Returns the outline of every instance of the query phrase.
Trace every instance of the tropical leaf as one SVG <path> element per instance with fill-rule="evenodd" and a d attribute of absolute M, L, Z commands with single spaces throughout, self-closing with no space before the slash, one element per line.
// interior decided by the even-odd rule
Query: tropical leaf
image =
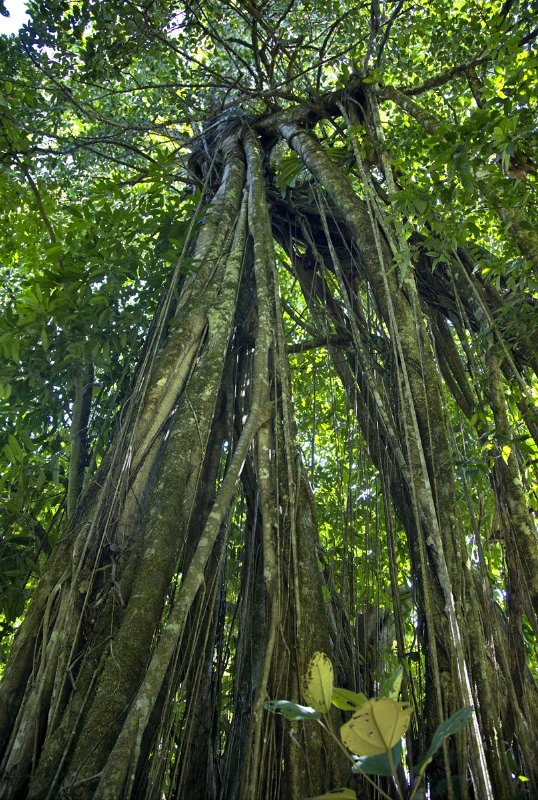
<path fill-rule="evenodd" d="M 297 720 L 320 719 L 321 713 L 313 708 L 307 706 L 303 706 L 286 700 L 277 700 L 275 701 L 269 701 L 264 704 L 264 708 L 272 713 L 280 713 L 289 720 L 293 721 Z"/>
<path fill-rule="evenodd" d="M 401 739 L 409 724 L 413 710 L 408 704 L 402 706 L 394 700 L 389 698 L 384 698 L 377 700 L 370 700 L 357 711 L 348 722 L 343 725 L 340 730 L 342 741 L 350 751 L 363 756 L 373 756 L 388 752 Z"/>
<path fill-rule="evenodd" d="M 420 760 L 416 768 L 418 774 L 422 774 L 428 764 L 432 761 L 433 757 L 447 737 L 460 731 L 468 724 L 472 717 L 473 712 L 472 707 L 468 706 L 461 709 L 456 712 L 450 717 L 439 725 L 434 733 L 430 746 L 426 754 Z"/>
<path fill-rule="evenodd" d="M 303 680 L 303 695 L 306 702 L 319 712 L 326 713 L 330 708 L 333 690 L 333 680 L 334 676 L 332 663 L 326 654 L 322 652 L 317 652 L 312 656 Z"/>
<path fill-rule="evenodd" d="M 364 756 L 357 758 L 352 768 L 353 773 L 361 773 L 385 776 L 392 776 L 394 772 L 401 760 L 403 748 L 401 738 L 392 749 L 392 765 L 387 753 L 374 756 Z"/>
<path fill-rule="evenodd" d="M 282 192 L 289 187 L 293 187 L 302 168 L 302 164 L 300 158 L 294 151 L 290 151 L 281 158 L 279 163 L 274 165 L 275 171 L 275 178 L 278 189 Z"/>
<path fill-rule="evenodd" d="M 389 698 L 397 701 L 399 695 L 403 676 L 403 667 L 399 665 L 388 678 L 382 684 L 379 695 L 380 698 Z"/>
<path fill-rule="evenodd" d="M 358 710 L 367 700 L 366 696 L 362 693 L 357 693 L 350 690 L 334 687 L 332 694 L 332 704 L 341 710 L 352 711 Z"/>

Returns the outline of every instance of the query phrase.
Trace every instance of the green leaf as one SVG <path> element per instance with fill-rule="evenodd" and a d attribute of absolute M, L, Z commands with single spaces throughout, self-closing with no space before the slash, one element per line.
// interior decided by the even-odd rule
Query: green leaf
<path fill-rule="evenodd" d="M 24 453 L 18 441 L 12 433 L 8 437 L 8 444 L 11 451 L 16 461 L 22 462 L 24 458 Z"/>
<path fill-rule="evenodd" d="M 401 665 L 399 665 L 394 671 L 383 683 L 380 690 L 379 698 L 389 698 L 395 700 L 398 698 L 400 691 L 403 675 L 403 669 Z"/>
<path fill-rule="evenodd" d="M 2 336 L 2 343 L 5 349 L 8 356 L 12 361 L 16 362 L 20 361 L 20 339 L 15 339 L 10 331 Z"/>
<path fill-rule="evenodd" d="M 27 430 L 21 429 L 17 432 L 20 440 L 22 444 L 27 451 L 32 452 L 36 448 L 36 444 L 30 437 Z"/>
<path fill-rule="evenodd" d="M 352 769 L 353 773 L 361 773 L 385 776 L 392 776 L 394 773 L 387 753 L 374 756 L 365 756 L 357 758 Z M 403 747 L 401 738 L 392 749 L 392 758 L 395 770 L 401 761 Z"/>
<path fill-rule="evenodd" d="M 326 147 L 325 151 L 332 161 L 333 161 L 339 165 L 341 165 L 345 162 L 346 154 L 346 148 L 341 145 L 331 147 Z"/>
<path fill-rule="evenodd" d="M 46 256 L 50 258 L 54 258 L 65 255 L 65 253 L 63 245 L 59 243 L 54 243 L 52 244 L 48 245 L 44 248 Z"/>
<path fill-rule="evenodd" d="M 432 761 L 433 757 L 447 737 L 458 732 L 464 728 L 472 718 L 473 711 L 472 707 L 464 707 L 458 711 L 438 726 L 434 734 L 429 748 L 427 752 L 420 760 L 417 765 L 416 770 L 418 774 L 422 774 L 428 764 Z"/>
<path fill-rule="evenodd" d="M 269 701 L 264 704 L 264 708 L 272 713 L 281 713 L 283 716 L 292 721 L 299 720 L 318 719 L 321 717 L 321 713 L 310 707 L 301 705 L 285 700 L 276 700 L 274 701 Z"/>
<path fill-rule="evenodd" d="M 336 789 L 325 793 L 308 799 L 306 800 L 356 800 L 357 796 L 354 790 L 350 788 L 342 788 L 340 789 Z"/>
<path fill-rule="evenodd" d="M 354 711 L 360 708 L 367 700 L 366 696 L 362 693 L 357 693 L 350 690 L 334 687 L 331 701 L 334 706 L 342 710 L 350 711 Z"/>
<path fill-rule="evenodd" d="M 302 163 L 297 153 L 292 151 L 285 154 L 278 163 L 274 166 L 275 172 L 275 178 L 278 189 L 282 192 L 289 187 L 293 187 L 298 176 L 302 168 Z"/>
<path fill-rule="evenodd" d="M 43 349 L 46 351 L 48 351 L 50 344 L 48 335 L 45 327 L 43 327 L 41 333 L 41 338 Z"/>

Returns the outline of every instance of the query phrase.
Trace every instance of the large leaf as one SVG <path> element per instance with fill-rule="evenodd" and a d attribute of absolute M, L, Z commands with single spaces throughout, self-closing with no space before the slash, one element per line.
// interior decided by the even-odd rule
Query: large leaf
<path fill-rule="evenodd" d="M 401 739 L 409 724 L 413 710 L 409 705 L 402 706 L 394 700 L 387 698 L 377 700 L 370 700 L 357 711 L 348 722 L 343 725 L 340 730 L 342 740 L 349 750 L 361 756 L 373 756 L 388 752 Z"/>
<path fill-rule="evenodd" d="M 307 706 L 303 706 L 286 700 L 276 700 L 274 701 L 269 701 L 264 704 L 265 709 L 273 713 L 279 712 L 288 719 L 293 721 L 297 720 L 320 719 L 321 713 L 313 708 Z"/>
<path fill-rule="evenodd" d="M 303 680 L 303 694 L 305 701 L 318 711 L 325 713 L 330 709 L 333 690 L 333 682 L 334 676 L 332 663 L 326 654 L 321 652 L 317 652 L 312 656 Z"/>
<path fill-rule="evenodd" d="M 357 693 L 350 690 L 334 687 L 332 694 L 332 704 L 341 710 L 352 711 L 358 710 L 367 700 L 366 696 L 362 693 Z"/>
<path fill-rule="evenodd" d="M 354 790 L 350 788 L 340 788 L 325 793 L 308 799 L 309 800 L 356 800 L 357 796 Z"/>
<path fill-rule="evenodd" d="M 275 171 L 275 181 L 278 188 L 282 193 L 289 187 L 293 187 L 302 168 L 302 164 L 299 156 L 293 150 L 282 156 L 280 163 L 274 165 Z"/>
<path fill-rule="evenodd" d="M 355 762 L 352 768 L 353 773 L 363 773 L 384 776 L 392 776 L 394 772 L 387 752 L 376 756 L 363 756 L 358 758 Z M 395 771 L 401 760 L 402 754 L 402 740 L 400 739 L 392 749 L 392 760 Z"/>
<path fill-rule="evenodd" d="M 383 682 L 379 695 L 380 698 L 389 698 L 394 700 L 398 699 L 402 681 L 403 673 L 403 669 L 401 665 L 399 665 L 390 676 Z"/>
<path fill-rule="evenodd" d="M 459 710 L 438 726 L 434 734 L 429 748 L 427 752 L 419 761 L 416 768 L 419 774 L 423 773 L 427 765 L 432 761 L 433 757 L 447 737 L 460 731 L 468 724 L 472 717 L 473 709 L 469 706 Z"/>

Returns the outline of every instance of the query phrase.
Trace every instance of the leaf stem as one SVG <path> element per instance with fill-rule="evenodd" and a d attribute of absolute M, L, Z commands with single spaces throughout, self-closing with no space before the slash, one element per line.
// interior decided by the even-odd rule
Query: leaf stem
<path fill-rule="evenodd" d="M 402 800 L 404 800 L 404 795 L 401 786 L 399 778 L 397 774 L 397 769 L 393 758 L 392 751 L 390 748 L 386 751 L 387 754 L 392 773 L 392 776 L 394 780 L 398 796 Z"/>
<path fill-rule="evenodd" d="M 351 755 L 331 729 L 320 719 L 317 721 L 326 732 L 334 739 L 338 746 L 344 753 L 346 757 L 355 765 L 355 763 Z M 358 768 L 359 773 L 373 786 L 380 795 L 388 800 L 392 800 L 392 798 L 386 793 L 364 772 Z"/>

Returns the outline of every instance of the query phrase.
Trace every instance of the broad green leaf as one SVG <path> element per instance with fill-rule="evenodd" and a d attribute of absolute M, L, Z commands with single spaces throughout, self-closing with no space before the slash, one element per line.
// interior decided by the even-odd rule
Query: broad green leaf
<path fill-rule="evenodd" d="M 389 752 L 401 738 L 407 729 L 413 712 L 413 708 L 408 705 L 402 706 L 394 700 L 389 698 L 383 698 L 378 700 L 370 700 L 357 711 L 348 722 L 343 725 L 340 730 L 342 741 L 351 752 L 361 756 L 373 756 Z"/>
<path fill-rule="evenodd" d="M 355 773 L 362 772 L 366 774 L 370 774 L 386 776 L 391 776 L 394 774 L 387 752 L 376 756 L 363 756 L 358 758 L 355 762 L 351 772 Z M 401 761 L 403 746 L 401 738 L 392 749 L 392 758 L 395 770 Z"/>
<path fill-rule="evenodd" d="M 326 147 L 325 151 L 334 162 L 340 165 L 344 163 L 346 156 L 346 150 L 345 146 L 340 145 L 333 147 Z"/>
<path fill-rule="evenodd" d="M 286 700 L 277 700 L 275 701 L 269 701 L 264 704 L 264 708 L 272 713 L 280 712 L 283 716 L 292 721 L 297 720 L 319 719 L 321 717 L 321 713 L 310 707 L 296 704 Z"/>
<path fill-rule="evenodd" d="M 7 333 L 4 342 L 5 346 L 9 356 L 13 362 L 20 362 L 20 341 L 12 337 L 11 333 Z"/>
<path fill-rule="evenodd" d="M 399 697 L 403 674 L 403 669 L 401 665 L 399 665 L 390 676 L 382 684 L 379 695 L 380 698 L 389 698 L 395 700 Z"/>
<path fill-rule="evenodd" d="M 16 461 L 22 462 L 24 457 L 24 453 L 19 443 L 13 434 L 8 435 L 8 444 L 11 451 Z"/>
<path fill-rule="evenodd" d="M 362 693 L 357 693 L 350 690 L 334 687 L 332 695 L 332 704 L 336 707 L 343 710 L 352 711 L 358 710 L 367 700 L 366 696 Z"/>
<path fill-rule="evenodd" d="M 336 789 L 314 797 L 306 799 L 309 800 L 356 800 L 357 796 L 355 791 L 350 788 L 342 788 L 340 789 Z"/>
<path fill-rule="evenodd" d="M 45 252 L 48 257 L 53 258 L 64 255 L 64 249 L 61 243 L 54 243 L 45 247 Z"/>
<path fill-rule="evenodd" d="M 450 717 L 439 725 L 434 733 L 429 749 L 417 764 L 417 769 L 419 774 L 423 773 L 427 765 L 432 761 L 433 757 L 441 746 L 445 738 L 462 730 L 468 723 L 471 720 L 473 711 L 471 706 L 460 709 Z"/>
<path fill-rule="evenodd" d="M 48 351 L 50 344 L 48 335 L 45 327 L 43 327 L 41 333 L 41 338 L 43 349 L 46 351 Z"/>
<path fill-rule="evenodd" d="M 283 192 L 286 188 L 294 186 L 296 179 L 302 168 L 302 163 L 296 152 L 292 151 L 283 156 L 278 164 L 274 165 L 276 184 L 279 190 Z"/>
<path fill-rule="evenodd" d="M 303 695 L 307 703 L 320 712 L 325 713 L 329 710 L 333 691 L 333 682 L 334 676 L 332 663 L 326 654 L 321 652 L 315 652 L 310 661 L 305 675 L 303 679 Z"/>
<path fill-rule="evenodd" d="M 18 434 L 19 438 L 27 451 L 33 451 L 36 447 L 36 443 L 29 437 L 28 431 L 22 429 L 18 430 Z"/>

